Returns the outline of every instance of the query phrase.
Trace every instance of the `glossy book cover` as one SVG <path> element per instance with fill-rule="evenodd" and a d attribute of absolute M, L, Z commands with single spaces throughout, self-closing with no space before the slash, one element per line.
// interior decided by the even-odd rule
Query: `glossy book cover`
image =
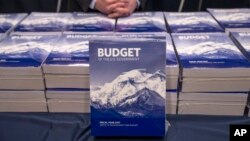
<path fill-rule="evenodd" d="M 186 12 L 182 13 L 172 12 L 166 12 L 165 15 L 167 22 L 172 33 L 198 33 L 217 32 L 224 32 L 224 31 L 217 22 L 209 13 L 205 12 Z"/>
<path fill-rule="evenodd" d="M 92 135 L 97 136 L 165 136 L 165 113 L 166 79 L 165 69 L 166 61 L 166 45 L 165 41 L 148 40 L 140 39 L 136 40 L 126 39 L 120 39 L 123 41 L 117 40 L 108 42 L 99 40 L 90 41 L 90 76 L 91 120 L 91 127 Z"/>
<path fill-rule="evenodd" d="M 89 38 L 94 36 L 96 35 L 80 34 L 63 34 L 55 45 L 55 46 L 48 57 L 45 62 L 46 65 L 70 65 L 79 65 L 88 63 L 89 59 Z"/>
<path fill-rule="evenodd" d="M 0 33 L 5 33 L 10 29 L 17 25 L 21 20 L 27 16 L 27 14 L 21 13 L 19 14 L 0 14 Z"/>
<path fill-rule="evenodd" d="M 217 69 L 226 68 L 249 68 L 250 64 L 248 60 L 247 59 L 236 46 L 226 34 L 222 33 L 215 33 L 211 34 L 173 34 L 173 37 L 174 43 L 176 47 L 178 55 L 179 58 L 183 68 L 219 68 Z"/>
<path fill-rule="evenodd" d="M 114 31 L 115 27 L 115 19 L 108 18 L 108 17 L 102 14 L 98 13 L 85 13 L 75 12 L 77 13 L 72 13 L 72 17 L 69 21 L 66 28 L 66 31 L 81 32 L 110 32 Z"/>
<path fill-rule="evenodd" d="M 208 10 L 212 15 L 223 27 L 224 28 L 250 28 L 250 9 L 244 8 L 238 9 L 208 9 Z"/>
<path fill-rule="evenodd" d="M 238 47 L 242 50 L 243 54 L 247 55 L 246 56 L 249 60 L 250 62 L 250 32 L 233 32 L 232 34 L 235 39 L 236 39 L 239 44 L 239 45 Z"/>
<path fill-rule="evenodd" d="M 145 12 L 141 13 L 134 13 L 130 16 L 128 17 L 120 18 L 117 20 L 116 31 L 119 32 L 166 32 L 166 27 L 163 13 L 161 12 Z"/>
<path fill-rule="evenodd" d="M 64 31 L 67 24 L 70 19 L 71 15 L 70 13 L 47 13 L 37 12 L 33 12 L 24 20 L 15 28 L 15 32 L 59 32 Z"/>
<path fill-rule="evenodd" d="M 15 35 L 5 38 L 0 44 L 0 67 L 40 67 L 47 57 L 52 49 L 53 48 L 52 43 L 53 42 L 57 40 L 58 36 L 54 35 Z"/>

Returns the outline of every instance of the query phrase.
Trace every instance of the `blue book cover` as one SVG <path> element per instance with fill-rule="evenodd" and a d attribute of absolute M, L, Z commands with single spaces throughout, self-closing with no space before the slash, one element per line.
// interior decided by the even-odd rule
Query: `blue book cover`
<path fill-rule="evenodd" d="M 63 34 L 55 45 L 55 46 L 46 60 L 44 64 L 51 65 L 70 65 L 68 66 L 76 65 L 89 64 L 89 40 L 93 38 L 103 38 L 109 36 L 108 34 Z"/>
<path fill-rule="evenodd" d="M 115 19 L 108 18 L 108 17 L 102 14 L 98 13 L 82 13 L 78 12 L 80 13 L 74 13 L 72 14 L 72 18 L 68 23 L 67 28 L 66 26 L 66 31 L 81 32 L 109 32 L 114 31 L 115 27 Z"/>
<path fill-rule="evenodd" d="M 208 9 L 208 10 L 217 21 L 221 24 L 223 28 L 250 28 L 250 9 L 243 8 L 241 9 Z"/>
<path fill-rule="evenodd" d="M 24 17 L 28 15 L 27 14 L 23 14 L 22 13 L 18 14 L 0 14 L 0 33 L 5 33 L 10 29 L 17 25 L 23 18 L 26 18 Z"/>
<path fill-rule="evenodd" d="M 41 65 L 45 60 L 49 54 L 53 47 L 51 43 L 57 40 L 58 36 L 52 35 L 14 35 L 4 39 L 4 41 L 0 43 L 0 67 L 40 67 Z"/>
<path fill-rule="evenodd" d="M 97 136 L 165 136 L 165 107 L 166 85 L 165 63 L 166 53 L 166 45 L 165 41 L 147 40 L 139 40 L 121 39 L 110 42 L 98 40 L 90 41 L 90 81 L 91 115 L 91 127 L 92 135 Z"/>
<path fill-rule="evenodd" d="M 212 34 L 174 34 L 172 35 L 177 52 L 183 69 L 188 68 L 216 68 L 220 69 L 227 68 L 249 68 L 250 64 L 248 60 L 235 45 L 225 33 L 214 33 Z"/>
<path fill-rule="evenodd" d="M 250 32 L 235 32 L 231 33 L 234 38 L 236 39 L 239 46 L 238 47 L 242 50 L 243 54 L 245 54 L 248 59 L 250 60 Z"/>
<path fill-rule="evenodd" d="M 72 17 L 71 14 L 67 13 L 47 13 L 33 12 L 15 28 L 15 31 L 18 32 L 59 32 L 64 31 L 67 24 L 71 17 Z"/>
<path fill-rule="evenodd" d="M 168 25 L 172 33 L 200 33 L 219 32 L 225 32 L 209 13 L 205 12 L 186 12 L 182 13 L 172 12 L 166 12 L 165 15 Z"/>
<path fill-rule="evenodd" d="M 161 12 L 145 12 L 141 13 L 134 13 L 130 16 L 128 17 L 120 18 L 117 20 L 116 31 L 119 32 L 166 32 L 166 27 L 163 13 Z"/>
<path fill-rule="evenodd" d="M 85 64 L 89 62 L 89 37 L 92 35 L 80 34 L 63 34 L 53 49 L 48 57 L 45 62 L 45 64 L 50 65 L 66 65 L 81 64 Z"/>

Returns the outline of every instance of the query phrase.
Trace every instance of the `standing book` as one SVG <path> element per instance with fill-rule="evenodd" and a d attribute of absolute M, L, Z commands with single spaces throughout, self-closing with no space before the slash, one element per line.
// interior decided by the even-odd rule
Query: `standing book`
<path fill-rule="evenodd" d="M 108 40 L 96 40 L 90 41 L 90 83 L 91 115 L 91 127 L 92 135 L 97 136 L 165 136 L 165 116 L 166 76 L 165 72 L 166 58 L 166 45 L 165 41 L 159 41 L 148 39 L 136 39 L 136 40 L 120 38 L 120 40 L 106 41 Z M 155 55 L 151 55 L 153 51 Z"/>

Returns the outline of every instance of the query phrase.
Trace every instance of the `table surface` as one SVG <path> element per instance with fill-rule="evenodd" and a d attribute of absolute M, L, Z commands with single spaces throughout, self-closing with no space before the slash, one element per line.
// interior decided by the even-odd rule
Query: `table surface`
<path fill-rule="evenodd" d="M 209 116 L 187 115 L 168 115 L 167 118 L 170 124 L 170 126 L 166 136 L 163 138 L 145 138 L 141 137 L 135 138 L 129 138 L 123 137 L 119 138 L 105 137 L 94 137 L 90 135 L 90 114 L 66 113 L 0 113 L 0 141 L 166 141 L 200 141 L 202 138 L 202 141 L 229 141 L 229 124 L 250 124 L 250 117 L 228 116 Z"/>

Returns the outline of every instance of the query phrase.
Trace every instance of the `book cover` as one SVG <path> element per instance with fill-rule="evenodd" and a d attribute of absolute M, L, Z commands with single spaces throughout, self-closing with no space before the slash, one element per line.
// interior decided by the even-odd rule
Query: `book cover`
<path fill-rule="evenodd" d="M 166 61 L 166 43 L 162 41 L 139 39 L 132 40 L 130 39 L 124 39 L 120 38 L 119 40 L 107 41 L 95 40 L 90 42 L 90 88 L 91 110 L 91 127 L 92 135 L 97 136 L 165 136 L 165 113 L 166 79 L 165 69 Z"/>
<path fill-rule="evenodd" d="M 24 20 L 15 28 L 15 32 L 59 32 L 64 31 L 67 24 L 71 17 L 72 17 L 70 13 L 47 13 L 37 12 L 33 12 Z"/>
<path fill-rule="evenodd" d="M 21 13 L 17 14 L 17 13 L 15 14 L 0 14 L 0 33 L 5 33 L 9 30 L 15 26 L 22 20 L 27 16 L 27 14 Z"/>
<path fill-rule="evenodd" d="M 84 75 L 89 74 L 89 40 L 93 38 L 105 38 L 108 36 L 113 36 L 105 33 L 101 34 L 88 34 L 80 33 L 82 34 L 76 33 L 64 33 L 59 40 L 55 45 L 53 49 L 43 65 L 43 69 L 46 74 L 76 74 L 81 74 L 79 75 L 86 74 Z"/>
<path fill-rule="evenodd" d="M 53 49 L 46 60 L 44 64 L 45 65 L 64 65 L 73 66 L 77 65 L 88 64 L 89 58 L 89 38 L 97 35 L 81 34 L 63 34 L 55 45 Z"/>
<path fill-rule="evenodd" d="M 250 9 L 244 8 L 238 9 L 208 9 L 208 12 L 220 23 L 223 28 L 250 28 Z"/>
<path fill-rule="evenodd" d="M 30 68 L 41 67 L 42 62 L 44 62 L 47 57 L 52 49 L 53 48 L 52 43 L 53 42 L 57 40 L 58 36 L 54 35 L 14 35 L 12 36 L 7 37 L 4 41 L 0 43 L 0 69 L 3 67 L 25 67 Z"/>
<path fill-rule="evenodd" d="M 66 29 L 66 31 L 81 32 L 110 32 L 114 31 L 115 27 L 115 24 L 116 20 L 114 19 L 109 18 L 106 16 L 102 14 L 98 13 L 85 13 L 75 12 L 77 13 L 72 13 L 72 17 L 68 23 Z"/>
<path fill-rule="evenodd" d="M 241 32 L 243 33 L 239 32 L 235 32 L 231 33 L 234 39 L 236 39 L 237 45 L 238 43 L 238 47 L 242 50 L 243 54 L 245 54 L 245 55 L 250 61 L 250 32 Z"/>
<path fill-rule="evenodd" d="M 186 12 L 182 13 L 172 12 L 168 12 L 164 13 L 169 27 L 172 33 L 199 33 L 218 32 L 225 32 L 209 13 L 205 12 Z"/>
<path fill-rule="evenodd" d="M 145 12 L 141 13 L 134 13 L 130 16 L 128 17 L 120 18 L 117 20 L 116 31 L 119 32 L 166 32 L 166 27 L 163 13 L 161 12 Z"/>
<path fill-rule="evenodd" d="M 211 34 L 173 34 L 173 38 L 175 46 L 177 50 L 178 56 L 180 60 L 183 70 L 190 68 L 194 69 L 201 68 L 199 69 L 205 68 L 202 70 L 209 68 L 221 69 L 234 68 L 248 68 L 250 67 L 250 63 L 247 59 L 235 45 L 226 34 L 222 33 L 215 33 Z"/>

